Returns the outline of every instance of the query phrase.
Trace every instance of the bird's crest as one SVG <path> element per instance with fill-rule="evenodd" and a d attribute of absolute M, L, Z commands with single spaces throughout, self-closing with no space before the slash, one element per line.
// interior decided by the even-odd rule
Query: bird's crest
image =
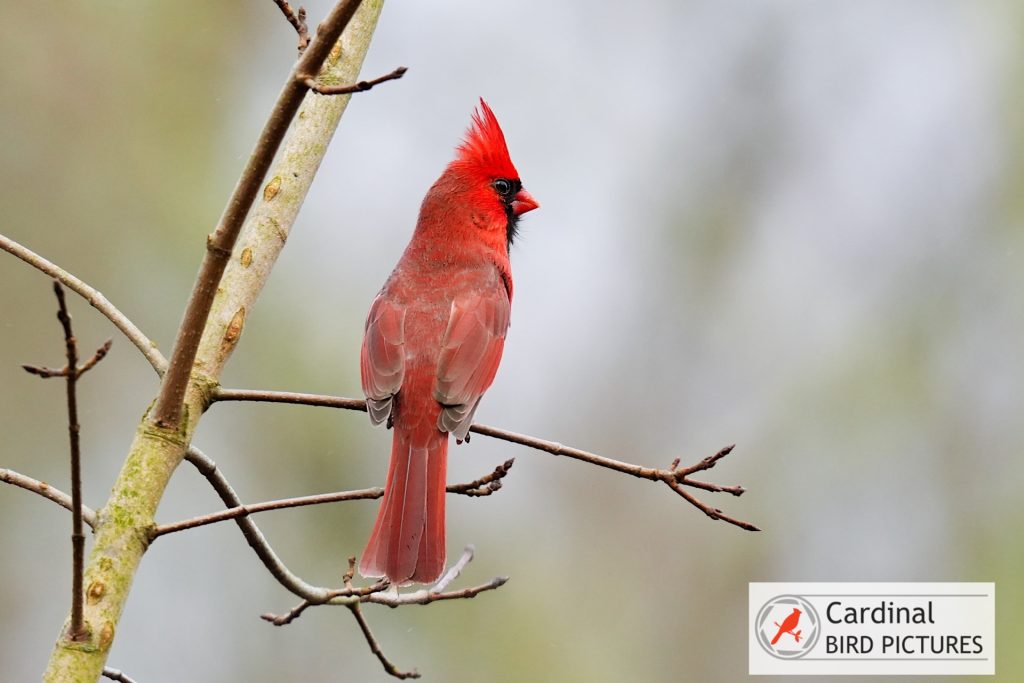
<path fill-rule="evenodd" d="M 475 166 L 492 177 L 518 178 L 518 174 L 510 159 L 503 133 L 495 115 L 485 101 L 481 97 L 479 107 L 474 113 L 471 124 L 463 141 L 457 149 L 457 161 L 467 165 Z"/>

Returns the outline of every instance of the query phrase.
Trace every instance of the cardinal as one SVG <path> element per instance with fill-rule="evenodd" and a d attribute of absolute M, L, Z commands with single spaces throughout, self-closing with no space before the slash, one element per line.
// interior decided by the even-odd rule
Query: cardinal
<path fill-rule="evenodd" d="M 794 608 L 792 612 L 784 619 L 781 625 L 776 622 L 772 622 L 780 628 L 771 641 L 771 645 L 775 645 L 784 633 L 788 633 L 794 637 L 798 644 L 801 638 L 801 631 L 792 631 L 797 625 L 802 612 L 798 608 Z"/>
<path fill-rule="evenodd" d="M 508 152 L 503 133 L 490 107 L 482 99 L 455 157 L 425 195 L 413 235 L 398 263 L 370 307 L 360 356 L 361 382 L 371 423 L 393 428 L 393 444 L 381 506 L 358 568 L 364 577 L 385 577 L 394 585 L 435 582 L 446 562 L 445 526 L 446 462 L 450 434 L 460 443 L 466 439 L 481 397 L 495 378 L 509 325 L 513 285 L 509 255 L 521 215 L 540 206 L 523 187 Z"/>

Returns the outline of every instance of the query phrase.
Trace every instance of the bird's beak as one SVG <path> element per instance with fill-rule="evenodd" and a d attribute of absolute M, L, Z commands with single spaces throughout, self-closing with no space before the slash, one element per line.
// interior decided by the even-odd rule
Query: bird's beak
<path fill-rule="evenodd" d="M 518 216 L 539 207 L 539 203 L 524 189 L 520 189 L 518 193 L 513 197 L 512 206 L 513 214 Z"/>

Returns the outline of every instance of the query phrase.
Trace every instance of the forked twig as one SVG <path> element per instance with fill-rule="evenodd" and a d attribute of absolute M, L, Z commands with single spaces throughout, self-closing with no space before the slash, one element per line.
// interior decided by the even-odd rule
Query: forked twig
<path fill-rule="evenodd" d="M 155 526 L 150 535 L 151 540 L 164 535 L 267 511 L 355 500 L 368 500 L 377 499 L 383 496 L 384 489 L 380 487 L 290 498 L 252 504 L 239 505 L 213 513 L 169 524 Z M 501 488 L 501 480 L 506 476 L 514 461 L 510 459 L 496 467 L 494 471 L 472 482 L 448 485 L 447 492 L 474 497 L 490 495 Z"/>
<path fill-rule="evenodd" d="M 9 253 L 61 283 L 81 296 L 116 326 L 139 350 L 160 376 L 166 371 L 167 361 L 150 338 L 145 335 L 127 316 L 109 302 L 103 294 L 77 277 L 24 246 L 0 234 L 0 249 Z"/>
<path fill-rule="evenodd" d="M 401 66 L 391 72 L 375 79 L 360 81 L 354 84 L 345 86 L 320 84 L 313 77 L 300 75 L 297 77 L 311 90 L 321 95 L 341 95 L 367 91 L 380 84 L 389 81 L 399 79 L 408 71 L 407 67 Z"/>
<path fill-rule="evenodd" d="M 702 502 L 684 488 L 691 487 L 715 493 L 721 492 L 739 496 L 746 492 L 742 486 L 723 486 L 690 478 L 691 474 L 709 469 L 733 450 L 733 444 L 689 467 L 678 469 L 679 458 L 666 469 L 646 467 L 617 460 L 554 442 L 477 423 L 471 426 L 470 432 L 525 446 L 554 455 L 570 458 L 646 480 L 664 483 L 688 502 L 706 514 L 709 518 L 722 521 L 749 531 L 761 531 L 758 526 L 726 515 L 720 510 Z M 212 395 L 212 401 L 243 401 L 284 403 L 336 408 L 366 412 L 364 400 L 326 395 L 256 390 L 246 390 L 217 388 Z"/>
<path fill-rule="evenodd" d="M 78 419 L 77 396 L 76 388 L 79 376 L 98 363 L 108 352 L 112 341 L 108 340 L 84 365 L 78 366 L 77 340 L 74 335 L 63 288 L 59 281 L 54 280 L 53 287 L 58 303 L 57 317 L 63 328 L 67 363 L 63 370 L 53 370 L 48 368 L 28 365 L 21 366 L 27 371 L 43 378 L 62 376 L 66 378 L 66 388 L 71 471 L 72 553 L 72 604 L 68 632 L 69 639 L 73 641 L 86 641 L 90 635 L 84 623 L 83 591 L 84 543 L 81 479 L 80 428 Z"/>
<path fill-rule="evenodd" d="M 371 603 L 395 607 L 414 604 L 424 605 L 439 601 L 457 599 L 470 599 L 483 592 L 499 588 L 508 581 L 508 577 L 495 577 L 488 583 L 456 591 L 446 591 L 448 585 L 456 579 L 473 558 L 474 549 L 471 545 L 466 547 L 459 559 L 432 587 L 405 594 L 387 590 L 391 586 L 385 581 L 379 581 L 371 586 L 362 589 L 353 587 L 352 582 L 355 571 L 355 557 L 349 558 L 349 568 L 343 577 L 345 589 L 337 592 L 337 596 L 320 603 L 304 600 L 283 615 L 263 614 L 261 618 L 275 625 L 281 626 L 291 623 L 307 609 L 319 605 L 344 605 L 350 610 L 357 622 L 371 650 L 389 675 L 400 679 L 419 678 L 420 674 L 416 670 L 404 671 L 397 668 L 386 656 L 371 630 L 361 610 L 363 604 Z"/>
<path fill-rule="evenodd" d="M 280 8 L 285 17 L 295 30 L 298 37 L 298 51 L 300 55 L 304 52 L 311 40 L 306 22 L 306 11 L 304 7 L 300 6 L 296 12 L 286 0 L 274 0 L 275 4 Z"/>

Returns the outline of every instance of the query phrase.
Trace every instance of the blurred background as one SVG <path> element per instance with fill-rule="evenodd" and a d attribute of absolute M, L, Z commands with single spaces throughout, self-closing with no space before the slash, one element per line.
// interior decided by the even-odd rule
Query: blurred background
<path fill-rule="evenodd" d="M 749 488 L 743 498 L 702 498 L 766 529 L 758 535 L 711 521 L 664 487 L 481 437 L 453 450 L 450 480 L 470 480 L 513 455 L 517 463 L 496 497 L 449 499 L 449 556 L 471 541 L 478 553 L 459 586 L 510 574 L 506 587 L 471 601 L 365 612 L 390 658 L 434 681 L 732 681 L 747 678 L 747 584 L 751 581 L 996 581 L 999 680 L 1021 680 L 1024 543 L 1022 382 L 1024 228 L 1021 5 L 1013 2 L 759 3 L 653 0 L 631 5 L 523 0 L 519 3 L 387 3 L 363 73 L 372 77 L 407 64 L 407 76 L 352 101 L 287 246 L 223 379 L 225 385 L 359 396 L 357 357 L 365 311 L 409 238 L 421 197 L 451 157 L 479 95 L 487 98 L 502 122 L 515 164 L 542 209 L 527 216 L 513 254 L 517 298 L 502 370 L 477 414 L 480 421 L 651 466 L 693 462 L 732 442 L 739 446 L 708 478 Z M 0 9 L 0 230 L 95 285 L 168 353 L 203 247 L 294 58 L 295 36 L 272 2 L 4 3 Z M 281 630 L 257 618 L 296 602 L 267 573 L 231 523 L 161 539 L 144 558 L 108 662 L 141 681 L 387 680 L 346 610 L 317 608 Z M 255 501 L 380 484 L 390 440 L 361 414 L 302 407 L 221 403 L 205 417 L 194 442 L 217 461 L 246 501 Z M 0 258 L 0 465 L 68 488 L 64 387 L 26 375 L 19 363 L 61 364 L 63 348 L 48 280 L 6 253 Z M 0 651 L 4 680 L 37 680 L 68 609 L 68 513 L 22 490 L 0 487 Z M 99 314 L 74 295 L 70 300 L 83 350 L 114 336 L 112 356 L 81 384 L 86 502 L 101 506 L 158 381 L 145 361 Z M 290 568 L 320 586 L 338 584 L 347 556 L 362 550 L 377 504 L 360 502 L 264 514 L 256 519 Z M 164 522 L 217 510 L 221 503 L 187 463 L 175 476 L 158 516 Z M 326 15 L 330 2 L 309 0 L 310 25 Z"/>

